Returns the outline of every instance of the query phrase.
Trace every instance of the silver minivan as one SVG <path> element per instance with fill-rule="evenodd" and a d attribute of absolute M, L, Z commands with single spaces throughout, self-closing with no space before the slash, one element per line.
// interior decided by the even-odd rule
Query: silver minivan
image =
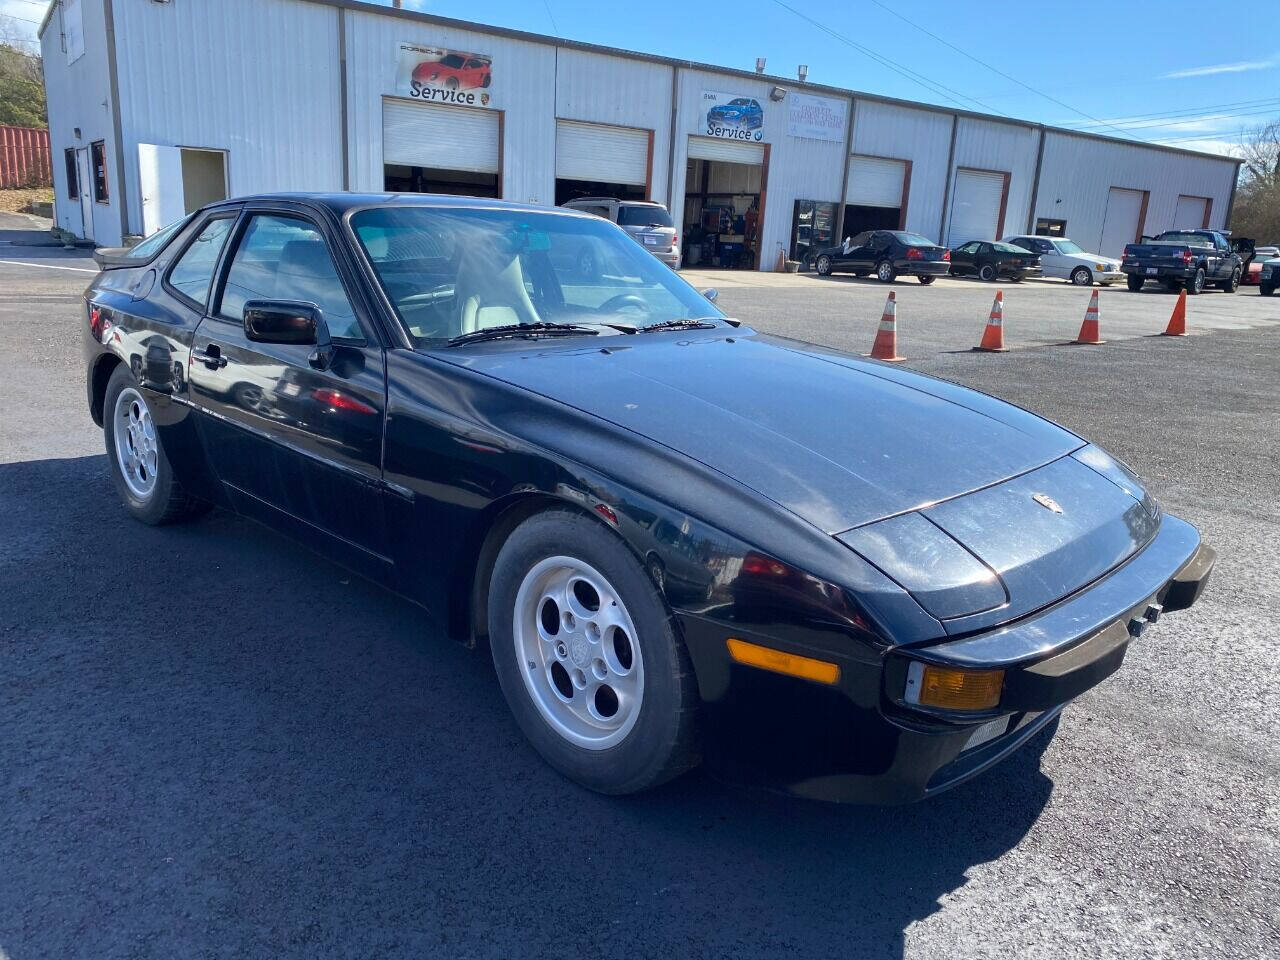
<path fill-rule="evenodd" d="M 649 201 L 623 200 L 607 197 L 584 197 L 565 202 L 563 207 L 596 215 L 612 221 L 622 228 L 655 257 L 673 269 L 679 269 L 680 261 L 678 238 L 671 216 L 663 204 Z"/>

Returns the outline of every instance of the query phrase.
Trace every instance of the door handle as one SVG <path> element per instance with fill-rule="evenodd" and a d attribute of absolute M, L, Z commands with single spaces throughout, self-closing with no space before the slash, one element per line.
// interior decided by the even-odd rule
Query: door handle
<path fill-rule="evenodd" d="M 193 351 L 191 356 L 193 360 L 201 363 L 211 370 L 216 370 L 227 366 L 228 362 L 221 354 L 220 348 L 215 344 L 209 344 L 204 350 L 199 352 Z"/>

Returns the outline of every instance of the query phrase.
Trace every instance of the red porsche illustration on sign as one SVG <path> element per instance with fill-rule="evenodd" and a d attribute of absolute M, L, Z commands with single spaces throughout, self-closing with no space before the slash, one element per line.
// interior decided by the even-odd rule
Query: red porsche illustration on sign
<path fill-rule="evenodd" d="M 452 90 L 482 88 L 488 88 L 492 81 L 490 57 L 471 53 L 448 51 L 436 61 L 424 60 L 415 67 L 412 74 L 412 81 L 425 85 L 437 86 Z"/>

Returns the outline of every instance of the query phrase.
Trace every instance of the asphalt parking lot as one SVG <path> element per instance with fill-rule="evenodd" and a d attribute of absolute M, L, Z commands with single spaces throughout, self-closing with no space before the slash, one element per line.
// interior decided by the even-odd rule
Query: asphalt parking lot
<path fill-rule="evenodd" d="M 898 809 L 838 807 L 791 800 L 694 774 L 639 798 L 610 799 L 583 792 L 540 763 L 509 717 L 488 662 L 443 639 L 420 611 L 267 531 L 221 512 L 190 525 L 152 530 L 125 519 L 83 399 L 79 296 L 93 268 L 83 253 L 0 243 L 0 796 L 0 958 L 297 956 L 600 957 L 1274 957 L 1280 954 L 1280 690 L 1274 625 L 1280 618 L 1280 299 L 1208 293 L 1191 301 L 1190 338 L 1159 338 L 1175 298 L 1162 293 L 1103 292 L 1103 347 L 1055 346 L 1076 334 L 1089 294 L 1051 282 L 1004 285 L 1007 355 L 974 355 L 994 286 L 973 281 L 899 282 L 899 346 L 912 368 L 963 382 L 1024 405 L 1104 444 L 1143 474 L 1167 509 L 1196 523 L 1221 557 L 1203 602 L 1163 621 L 1132 647 L 1123 670 L 1066 711 L 1052 740 L 1043 735 L 995 770 L 929 803 Z M 694 283 L 719 286 L 722 307 L 761 329 L 865 353 L 886 295 L 879 282 L 799 276 L 689 274 Z"/>

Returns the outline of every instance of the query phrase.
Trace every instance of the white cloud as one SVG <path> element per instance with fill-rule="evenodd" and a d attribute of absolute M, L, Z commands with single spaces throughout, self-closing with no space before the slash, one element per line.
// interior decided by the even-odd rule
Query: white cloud
<path fill-rule="evenodd" d="M 1189 68 L 1164 74 L 1160 79 L 1174 79 L 1249 72 L 1269 69 L 1277 65 L 1276 57 L 1267 60 L 1257 61 L 1241 61 L 1229 63 Z"/>
<path fill-rule="evenodd" d="M 1191 140 L 1176 138 L 1169 145 L 1184 149 L 1202 152 L 1219 154 L 1225 156 L 1238 156 L 1241 148 L 1239 142 L 1210 138 Z M 1154 143 L 1160 144 L 1165 142 L 1160 140 L 1155 140 Z"/>

